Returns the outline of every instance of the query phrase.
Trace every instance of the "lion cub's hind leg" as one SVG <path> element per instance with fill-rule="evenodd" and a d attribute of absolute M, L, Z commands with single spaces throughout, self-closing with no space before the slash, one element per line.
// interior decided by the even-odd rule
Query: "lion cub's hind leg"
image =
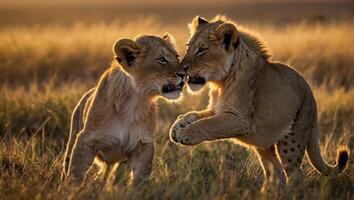
<path fill-rule="evenodd" d="M 282 140 L 276 145 L 277 147 L 277 151 L 283 165 L 287 178 L 287 182 L 293 184 L 297 184 L 302 178 L 302 173 L 300 169 L 300 167 L 305 151 L 305 147 L 306 142 L 304 141 L 302 136 L 300 132 L 297 136 L 296 132 L 292 131 L 285 135 L 283 140 Z"/>
<path fill-rule="evenodd" d="M 73 150 L 70 162 L 69 169 L 69 176 L 71 176 L 72 181 L 77 182 L 75 183 L 80 183 L 85 180 L 88 170 L 91 166 L 99 150 L 94 147 L 93 145 L 85 141 L 86 136 L 85 132 L 80 132 L 80 133 L 76 139 L 75 146 Z"/>
<path fill-rule="evenodd" d="M 285 184 L 286 179 L 285 176 L 283 172 L 283 168 L 276 154 L 275 147 L 273 146 L 268 149 L 256 149 L 259 159 L 261 163 L 264 174 L 264 178 L 265 178 L 262 189 L 265 192 L 273 187 L 275 187 L 275 189 L 278 189 L 278 186 L 283 186 L 281 185 Z"/>
<path fill-rule="evenodd" d="M 92 95 L 94 92 L 95 88 L 92 88 L 82 96 L 82 97 L 74 109 L 71 118 L 71 120 L 69 138 L 66 147 L 66 149 L 63 160 L 63 167 L 61 177 L 61 183 L 65 180 L 68 173 L 68 170 L 72 152 L 74 147 L 74 144 L 79 133 L 83 128 L 84 126 L 84 121 L 83 117 L 85 113 L 85 111 L 88 107 L 92 99 Z"/>
<path fill-rule="evenodd" d="M 308 141 L 310 127 L 312 126 L 313 120 L 308 120 L 313 118 L 316 113 L 313 110 L 313 102 L 310 100 L 306 100 L 303 105 L 299 109 L 290 125 L 290 127 L 285 134 L 284 138 L 276 144 L 278 154 L 283 165 L 286 173 L 287 178 L 287 182 L 293 185 L 297 185 L 302 179 L 302 173 L 300 169 L 300 166 L 305 153 L 306 146 Z"/>

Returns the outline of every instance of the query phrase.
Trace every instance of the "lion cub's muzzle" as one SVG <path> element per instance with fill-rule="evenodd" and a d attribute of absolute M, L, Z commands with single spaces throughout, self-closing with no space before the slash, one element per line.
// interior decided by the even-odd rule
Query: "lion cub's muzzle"
<path fill-rule="evenodd" d="M 181 82 L 180 83 L 176 85 L 172 83 L 170 83 L 163 85 L 162 89 L 162 93 L 168 93 L 176 91 L 182 91 L 182 89 L 184 85 L 183 81 Z"/>
<path fill-rule="evenodd" d="M 185 83 L 186 77 L 185 73 L 176 73 L 176 74 L 178 77 L 178 81 L 175 83 L 169 82 L 169 83 L 162 86 L 162 93 L 168 93 L 176 91 L 182 91 L 183 87 Z"/>

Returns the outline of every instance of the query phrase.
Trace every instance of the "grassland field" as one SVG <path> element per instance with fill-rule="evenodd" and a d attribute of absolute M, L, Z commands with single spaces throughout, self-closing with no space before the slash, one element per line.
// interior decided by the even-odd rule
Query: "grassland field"
<path fill-rule="evenodd" d="M 51 23 L 42 16 L 42 23 L 21 23 L 19 19 L 9 13 L 0 15 L 0 20 L 4 25 L 0 30 L 0 199 L 58 199 L 62 198 L 95 199 L 265 199 L 353 199 L 354 191 L 354 160 L 351 156 L 348 169 L 338 177 L 329 179 L 318 174 L 305 157 L 302 167 L 304 178 L 302 184 L 295 186 L 286 194 L 271 193 L 268 197 L 260 195 L 259 191 L 263 178 L 261 169 L 256 156 L 246 148 L 227 141 L 206 143 L 193 147 L 183 147 L 170 142 L 168 134 L 169 128 L 177 116 L 191 110 L 202 109 L 207 105 L 206 90 L 199 97 L 185 92 L 183 100 L 176 105 L 163 100 L 159 101 L 159 115 L 155 143 L 156 150 L 151 181 L 139 189 L 129 190 L 126 185 L 128 179 L 127 168 L 123 166 L 117 172 L 114 186 L 103 191 L 93 182 L 79 194 L 74 193 L 64 194 L 58 191 L 61 165 L 65 142 L 67 142 L 70 115 L 73 108 L 83 93 L 96 84 L 100 75 L 109 65 L 112 59 L 112 46 L 115 40 L 124 37 L 133 38 L 140 34 L 152 34 L 163 35 L 166 31 L 175 36 L 179 53 L 183 56 L 189 35 L 187 24 L 191 18 L 167 23 L 157 16 L 139 17 L 131 21 L 121 18 L 90 22 L 77 20 L 69 23 Z M 272 60 L 288 63 L 303 75 L 310 84 L 314 92 L 318 106 L 319 134 L 322 155 L 329 163 L 334 164 L 336 149 L 341 145 L 348 146 L 352 154 L 354 149 L 354 17 L 346 16 L 339 18 L 331 13 L 330 18 L 316 16 L 300 20 L 293 18 L 280 23 L 258 20 L 241 20 L 241 23 L 261 35 L 272 53 Z"/>

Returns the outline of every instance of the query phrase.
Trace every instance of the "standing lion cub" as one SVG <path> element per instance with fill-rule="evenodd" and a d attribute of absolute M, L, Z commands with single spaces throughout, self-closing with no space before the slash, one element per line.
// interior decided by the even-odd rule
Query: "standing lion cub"
<path fill-rule="evenodd" d="M 178 55 L 173 45 L 171 36 L 167 35 L 162 38 L 151 36 L 140 36 L 135 41 L 128 39 L 121 39 L 114 44 L 113 51 L 116 57 L 111 67 L 102 76 L 97 86 L 86 93 L 76 107 L 72 115 L 70 136 L 67 146 L 62 175 L 62 180 L 70 177 L 75 182 L 79 183 L 83 181 L 88 170 L 95 158 L 102 163 L 106 169 L 104 175 L 105 181 L 114 169 L 115 164 L 123 161 L 128 162 L 132 170 L 132 185 L 138 184 L 149 177 L 151 170 L 154 152 L 153 139 L 156 117 L 156 100 L 160 96 L 170 99 L 176 99 L 180 97 L 184 83 L 185 73 L 179 62 Z"/>
<path fill-rule="evenodd" d="M 191 90 L 198 91 L 208 82 L 211 86 L 209 107 L 202 111 L 193 111 L 179 117 L 172 127 L 170 134 L 172 140 L 185 145 L 195 145 L 205 141 L 232 138 L 245 145 L 253 148 L 258 154 L 266 179 L 264 186 L 268 183 L 285 183 L 287 177 L 288 181 L 295 180 L 301 175 L 300 167 L 305 151 L 314 168 L 326 176 L 340 174 L 346 167 L 349 154 L 347 150 L 338 150 L 337 165 L 331 166 L 324 161 L 320 152 L 317 133 L 317 113 L 315 99 L 309 86 L 302 76 L 285 64 L 273 62 L 269 60 L 270 55 L 260 40 L 251 32 L 221 17 L 217 17 L 210 22 L 197 16 L 190 25 L 192 35 L 188 45 L 187 52 L 182 62 L 189 78 L 188 85 Z"/>

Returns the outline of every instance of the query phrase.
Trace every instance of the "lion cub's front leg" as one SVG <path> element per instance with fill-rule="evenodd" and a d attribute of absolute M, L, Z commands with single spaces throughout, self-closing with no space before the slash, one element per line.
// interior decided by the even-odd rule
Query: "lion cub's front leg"
<path fill-rule="evenodd" d="M 207 109 L 202 111 L 195 111 L 189 112 L 183 115 L 180 115 L 177 119 L 172 126 L 170 130 L 170 136 L 171 140 L 176 141 L 177 141 L 176 134 L 177 133 L 188 125 L 199 120 L 215 115 L 215 110 L 216 104 L 219 94 L 219 90 L 217 89 L 210 89 L 209 94 L 209 104 Z"/>
<path fill-rule="evenodd" d="M 180 115 L 171 127 L 170 132 L 170 137 L 174 142 L 177 138 L 176 137 L 176 133 L 180 131 L 180 130 L 184 128 L 191 123 L 204 118 L 214 115 L 214 111 L 212 110 L 207 110 L 203 111 L 194 111 L 187 113 L 183 115 Z"/>
<path fill-rule="evenodd" d="M 143 143 L 141 147 L 137 150 L 133 152 L 130 158 L 129 163 L 130 166 L 132 170 L 132 177 L 130 184 L 134 186 L 136 186 L 148 180 L 151 173 L 153 161 L 154 151 L 154 147 L 153 143 Z"/>
<path fill-rule="evenodd" d="M 226 114 L 215 115 L 211 117 L 205 118 L 194 122 L 184 128 L 180 129 L 176 134 L 174 141 L 186 145 L 195 145 L 200 143 L 204 141 L 210 141 L 218 139 L 222 139 L 231 138 L 248 134 L 251 130 L 250 129 L 250 125 L 242 117 L 229 113 L 224 113 Z"/>

